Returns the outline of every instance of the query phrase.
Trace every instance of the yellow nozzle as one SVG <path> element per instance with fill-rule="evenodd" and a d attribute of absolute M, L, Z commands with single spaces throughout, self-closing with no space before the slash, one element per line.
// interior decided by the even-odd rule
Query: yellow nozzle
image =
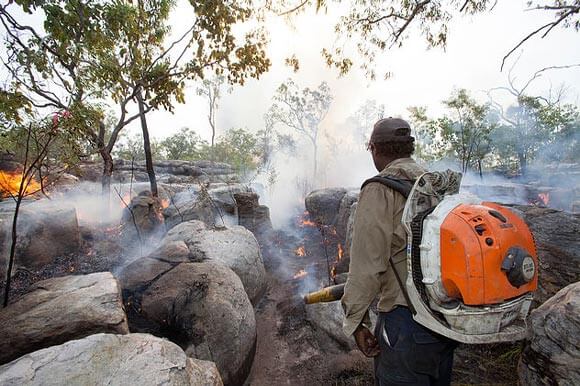
<path fill-rule="evenodd" d="M 341 299 L 344 293 L 344 284 L 340 284 L 324 288 L 318 291 L 309 293 L 304 296 L 304 300 L 305 304 L 310 304 L 322 302 L 329 302 L 336 301 Z"/>

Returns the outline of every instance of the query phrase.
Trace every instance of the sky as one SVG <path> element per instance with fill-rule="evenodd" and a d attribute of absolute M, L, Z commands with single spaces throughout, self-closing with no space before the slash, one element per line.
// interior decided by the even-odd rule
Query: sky
<path fill-rule="evenodd" d="M 454 19 L 449 26 L 448 44 L 446 49 L 430 49 L 415 29 L 402 48 L 382 52 L 377 63 L 377 74 L 391 71 L 392 77 L 384 81 L 380 75 L 375 82 L 370 80 L 355 65 L 347 76 L 339 77 L 338 73 L 324 64 L 320 53 L 323 47 L 331 47 L 336 39 L 332 31 L 338 14 L 332 10 L 316 13 L 313 8 L 289 21 L 282 17 L 270 17 L 267 22 L 270 38 L 268 53 L 273 63 L 270 71 L 257 80 L 251 80 L 243 87 L 236 87 L 222 98 L 217 116 L 218 131 L 222 132 L 234 126 L 255 130 L 263 129 L 263 115 L 271 104 L 275 89 L 291 76 L 300 87 L 316 87 L 323 81 L 328 82 L 334 95 L 334 101 L 323 127 L 329 130 L 340 125 L 367 99 L 374 99 L 386 106 L 385 115 L 407 117 L 408 106 L 426 106 L 433 116 L 444 112 L 441 101 L 449 97 L 454 89 L 466 88 L 483 103 L 488 100 L 486 91 L 492 88 L 506 85 L 509 69 L 513 66 L 512 74 L 516 85 L 523 84 L 536 71 L 547 66 L 580 64 L 580 34 L 570 30 L 555 29 L 546 39 L 534 38 L 512 55 L 502 73 L 500 69 L 502 57 L 528 33 L 551 18 L 543 11 L 525 11 L 525 1 L 512 0 L 498 2 L 494 10 L 488 13 Z M 174 113 L 156 112 L 150 114 L 152 136 L 161 138 L 181 127 L 191 127 L 207 140 L 210 136 L 206 102 L 195 94 L 195 84 L 186 93 L 186 104 L 177 106 Z M 568 86 L 567 101 L 577 104 L 579 99 L 580 67 L 570 69 L 549 71 L 532 84 L 532 91 L 542 95 L 564 83 Z M 284 59 L 295 53 L 302 65 L 296 74 L 284 64 Z M 494 92 L 494 97 L 506 104 L 510 101 L 506 93 Z M 185 15 L 177 13 L 174 17 L 174 25 L 186 24 Z"/>

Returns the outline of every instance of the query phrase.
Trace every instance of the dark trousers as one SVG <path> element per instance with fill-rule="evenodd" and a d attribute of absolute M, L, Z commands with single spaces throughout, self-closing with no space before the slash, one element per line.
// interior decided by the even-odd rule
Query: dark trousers
<path fill-rule="evenodd" d="M 430 331 L 413 320 L 411 313 L 407 307 L 397 307 L 389 312 L 379 314 L 375 331 L 375 335 L 379 342 L 381 352 L 379 356 L 374 358 L 376 385 L 382 386 L 401 385 L 450 385 L 453 359 L 453 351 L 457 344 L 453 341 Z"/>

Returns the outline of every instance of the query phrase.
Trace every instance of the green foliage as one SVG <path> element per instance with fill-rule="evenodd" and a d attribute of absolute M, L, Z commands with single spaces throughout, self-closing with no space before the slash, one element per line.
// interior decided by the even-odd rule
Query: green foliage
<path fill-rule="evenodd" d="M 31 115 L 31 103 L 20 91 L 11 91 L 0 89 L 0 130 L 3 132 L 17 125 L 22 124 L 25 115 Z"/>
<path fill-rule="evenodd" d="M 440 118 L 428 119 L 425 108 L 415 107 L 409 109 L 415 127 L 415 131 L 419 143 L 417 152 L 420 158 L 430 160 L 448 156 L 452 156 L 461 162 L 461 168 L 463 172 L 476 166 L 479 168 L 486 155 L 490 152 L 490 137 L 496 125 L 489 120 L 489 106 L 477 103 L 464 88 L 452 93 L 450 98 L 443 102 L 450 113 Z"/>
<path fill-rule="evenodd" d="M 174 160 L 194 160 L 201 159 L 202 155 L 201 149 L 208 144 L 200 138 L 199 135 L 189 128 L 182 128 L 179 132 L 168 137 L 161 141 L 160 148 L 165 159 Z"/>
<path fill-rule="evenodd" d="M 412 125 L 413 134 L 416 140 L 414 156 L 421 161 L 429 162 L 437 160 L 445 156 L 448 151 L 448 144 L 442 141 L 438 135 L 438 120 L 430 119 L 427 115 L 427 111 L 426 107 L 410 107 L 408 110 L 410 114 L 410 118 Z"/>
<path fill-rule="evenodd" d="M 323 49 L 323 58 L 328 65 L 337 69 L 342 74 L 348 72 L 357 61 L 352 56 L 359 55 L 358 65 L 373 79 L 375 78 L 374 63 L 380 53 L 395 46 L 401 46 L 414 29 L 419 31 L 429 47 L 445 47 L 447 42 L 448 25 L 454 15 L 459 10 L 467 14 L 473 14 L 485 11 L 494 3 L 489 0 L 475 0 L 463 2 L 453 1 L 415 1 L 399 0 L 389 1 L 363 0 L 348 2 L 344 9 L 346 10 L 335 25 L 335 31 L 339 43 L 332 49 Z M 326 6 L 327 1 L 318 1 L 316 7 Z M 340 3 L 346 2 L 335 0 Z"/>
<path fill-rule="evenodd" d="M 572 162 L 578 161 L 578 141 L 580 137 L 580 113 L 577 106 L 568 104 L 550 103 L 543 98 L 520 95 L 516 103 L 505 110 L 497 112 L 500 117 L 501 124 L 493 135 L 493 150 L 500 164 L 506 169 L 525 174 L 529 163 L 541 156 L 545 161 Z"/>
<path fill-rule="evenodd" d="M 337 69 L 341 75 L 347 73 L 354 65 L 358 65 L 370 78 L 375 79 L 375 62 L 386 50 L 402 46 L 407 38 L 415 34 L 422 37 L 429 48 L 434 47 L 445 48 L 450 30 L 449 26 L 454 18 L 479 14 L 492 10 L 498 2 L 493 0 L 392 0 L 388 1 L 368 0 L 347 1 L 337 0 L 309 0 L 298 2 L 290 0 L 267 1 L 269 7 L 278 14 L 289 15 L 302 12 L 310 5 L 318 11 L 332 6 L 334 12 L 342 12 L 334 27 L 337 40 L 332 48 L 323 48 L 322 53 L 323 59 L 329 67 Z M 506 58 L 531 38 L 545 37 L 557 27 L 580 29 L 580 0 L 528 0 L 526 10 L 542 11 L 547 17 L 547 22 L 522 33 L 522 40 L 507 53 Z M 386 72 L 384 77 L 389 77 L 390 73 Z M 298 58 L 293 61 L 298 64 Z"/>
<path fill-rule="evenodd" d="M 224 162 L 231 165 L 242 175 L 246 174 L 257 169 L 260 164 L 261 154 L 257 137 L 253 134 L 244 129 L 229 129 L 224 136 L 219 137 L 213 148 L 207 145 L 202 148 L 202 153 L 205 159 L 212 159 L 220 162 Z"/>
<path fill-rule="evenodd" d="M 145 152 L 143 144 L 143 139 L 141 133 L 133 136 L 127 137 L 120 141 L 113 151 L 113 155 L 118 158 L 126 160 L 145 161 Z M 163 146 L 152 138 L 151 143 L 151 148 L 152 156 L 157 159 L 164 158 L 162 157 L 163 151 Z"/>

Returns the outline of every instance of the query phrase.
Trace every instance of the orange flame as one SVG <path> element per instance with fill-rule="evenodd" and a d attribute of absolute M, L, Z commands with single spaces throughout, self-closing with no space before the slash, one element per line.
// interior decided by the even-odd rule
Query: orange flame
<path fill-rule="evenodd" d="M 18 196 L 21 184 L 24 183 L 25 186 L 27 181 L 23 181 L 23 177 L 21 173 L 17 173 L 11 172 L 0 171 L 0 196 L 3 198 L 10 197 L 14 197 Z M 32 178 L 25 188 L 23 192 L 23 196 L 29 195 L 39 191 L 41 188 L 41 184 Z"/>
<path fill-rule="evenodd" d="M 161 205 L 162 209 L 164 209 L 168 207 L 169 207 L 170 203 L 170 201 L 166 199 L 162 199 L 161 201 Z"/>
<path fill-rule="evenodd" d="M 295 279 L 303 277 L 307 275 L 309 273 L 307 272 L 303 269 L 302 269 L 296 273 L 293 277 L 293 279 Z"/>
<path fill-rule="evenodd" d="M 316 227 L 317 225 L 316 223 L 308 219 L 309 213 L 310 212 L 306 211 L 300 216 L 299 225 L 301 227 Z"/>
<path fill-rule="evenodd" d="M 544 193 L 539 193 L 538 196 L 539 200 L 544 204 L 542 205 L 548 206 L 550 199 L 550 193 L 548 192 Z"/>
<path fill-rule="evenodd" d="M 294 251 L 297 256 L 301 256 L 302 257 L 306 255 L 305 247 L 303 246 L 301 246 Z"/>
<path fill-rule="evenodd" d="M 343 250 L 342 246 L 339 242 L 338 245 L 338 255 L 337 259 L 338 261 L 342 260 L 344 251 Z"/>

